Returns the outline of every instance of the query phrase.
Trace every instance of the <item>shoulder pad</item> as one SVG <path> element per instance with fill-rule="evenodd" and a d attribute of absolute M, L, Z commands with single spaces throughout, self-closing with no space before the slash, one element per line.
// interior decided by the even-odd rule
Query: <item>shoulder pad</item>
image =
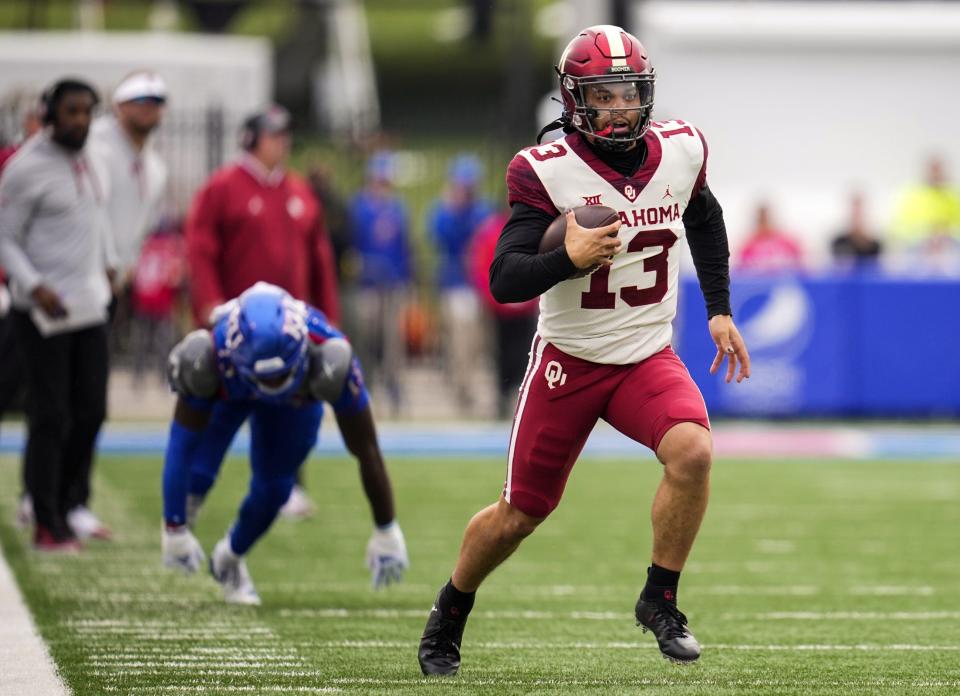
<path fill-rule="evenodd" d="M 168 380 L 173 390 L 182 395 L 203 398 L 211 398 L 215 396 L 220 386 L 220 376 L 217 366 L 212 335 L 206 330 L 200 329 L 192 332 L 183 338 L 171 351 L 168 362 Z"/>
<path fill-rule="evenodd" d="M 336 401 L 341 395 L 349 373 L 353 354 L 350 344 L 343 338 L 334 337 L 328 339 L 321 344 L 309 343 L 310 361 L 308 383 L 309 393 L 314 399 L 332 402 Z"/>

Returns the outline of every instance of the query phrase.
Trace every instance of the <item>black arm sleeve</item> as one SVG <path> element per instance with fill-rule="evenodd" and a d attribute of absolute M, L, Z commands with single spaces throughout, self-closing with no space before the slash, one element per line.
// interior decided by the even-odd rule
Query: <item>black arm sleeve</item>
<path fill-rule="evenodd" d="M 690 201 L 683 215 L 683 220 L 686 230 L 686 235 L 699 282 L 706 303 L 708 319 L 720 314 L 731 315 L 729 287 L 729 249 L 722 209 L 714 195 L 705 184 L 694 199 Z"/>
<path fill-rule="evenodd" d="M 556 284 L 570 277 L 577 269 L 567 254 L 564 246 L 543 254 L 538 253 L 540 239 L 554 218 L 540 209 L 518 202 L 513 205 L 511 216 L 501 232 L 489 273 L 489 282 L 492 295 L 500 303 L 523 302 L 538 296 Z"/>

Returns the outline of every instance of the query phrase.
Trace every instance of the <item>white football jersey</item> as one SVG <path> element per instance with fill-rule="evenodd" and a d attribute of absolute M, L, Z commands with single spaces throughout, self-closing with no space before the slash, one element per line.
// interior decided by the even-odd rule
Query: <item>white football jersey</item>
<path fill-rule="evenodd" d="M 641 361 L 670 345 L 677 301 L 680 243 L 685 234 L 682 215 L 693 193 L 704 184 L 707 150 L 700 132 L 684 121 L 654 122 L 644 137 L 648 152 L 645 163 L 632 176 L 623 176 L 603 163 L 576 132 L 549 144 L 522 150 L 510 167 L 522 166 L 521 157 L 529 163 L 538 182 L 526 173 L 524 187 L 528 193 L 539 183 L 545 196 L 535 196 L 532 203 L 544 209 L 547 197 L 557 212 L 584 205 L 606 205 L 618 211 L 622 223 L 618 235 L 623 247 L 611 266 L 599 269 L 590 276 L 562 281 L 540 296 L 539 335 L 567 354 L 600 364 L 628 364 Z M 525 201 L 529 196 L 511 194 L 511 200 Z"/>

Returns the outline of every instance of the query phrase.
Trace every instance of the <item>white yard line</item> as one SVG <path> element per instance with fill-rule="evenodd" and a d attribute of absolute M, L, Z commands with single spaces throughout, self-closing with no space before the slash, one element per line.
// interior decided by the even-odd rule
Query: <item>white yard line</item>
<path fill-rule="evenodd" d="M 329 619 L 373 618 L 380 619 L 395 619 L 410 618 L 425 619 L 430 611 L 426 609 L 359 609 L 333 608 L 317 609 L 306 608 L 302 609 L 280 609 L 279 615 L 285 617 L 303 617 Z M 628 612 L 590 612 L 578 611 L 568 612 L 512 610 L 490 610 L 488 611 L 475 611 L 470 615 L 490 619 L 535 619 L 550 620 L 561 619 L 584 620 L 629 620 L 632 615 Z"/>
<path fill-rule="evenodd" d="M 8 565 L 0 552 L 0 693 L 21 696 L 64 696 L 70 692 L 58 675 L 54 664 L 44 643 L 35 627 Z"/>
<path fill-rule="evenodd" d="M 564 679 L 471 678 L 464 676 L 461 684 L 466 687 L 487 686 L 506 687 L 510 686 L 531 687 L 613 687 L 620 690 L 648 686 L 677 687 L 672 677 L 660 678 L 638 678 L 621 680 L 587 679 Z M 822 688 L 827 687 L 857 689 L 876 687 L 887 689 L 902 687 L 925 688 L 958 688 L 960 680 L 902 679 L 873 678 L 860 680 L 817 679 L 816 686 Z M 805 679 L 721 678 L 704 678 L 700 679 L 683 679 L 682 686 L 709 686 L 727 688 L 738 688 L 740 693 L 750 693 L 750 687 L 809 687 L 810 681 Z M 436 678 L 393 678 L 343 677 L 330 679 L 332 684 L 375 686 L 380 687 L 439 684 Z"/>
<path fill-rule="evenodd" d="M 960 645 L 880 644 L 704 644 L 704 650 L 729 650 L 755 652 L 955 652 L 960 651 Z M 564 642 L 516 641 L 479 641 L 469 643 L 468 648 L 479 650 L 596 650 L 656 650 L 656 644 L 650 641 Z M 321 641 L 308 643 L 310 648 L 349 649 L 408 649 L 416 647 L 416 641 L 346 640 L 336 641 Z M 132 661 L 121 664 L 125 666 L 137 667 L 145 664 Z"/>
<path fill-rule="evenodd" d="M 745 613 L 726 613 L 721 616 L 725 619 L 775 620 L 846 621 L 859 620 L 881 620 L 928 621 L 955 620 L 960 619 L 960 611 L 896 612 L 840 611 L 831 612 L 801 611 L 793 612 L 784 611 L 749 614 Z"/>
<path fill-rule="evenodd" d="M 824 587 L 812 584 L 794 585 L 760 585 L 711 584 L 699 586 L 687 592 L 688 596 L 712 595 L 785 596 L 813 596 L 825 593 L 842 593 L 858 596 L 932 596 L 942 591 L 931 585 L 860 585 Z M 547 585 L 496 586 L 492 583 L 489 592 L 508 593 L 513 597 L 558 598 L 578 597 L 582 599 L 613 598 L 639 592 L 640 582 L 630 585 L 563 584 Z M 262 592 L 283 593 L 299 593 L 351 592 L 367 585 L 361 582 L 259 581 L 257 586 Z M 436 593 L 437 587 L 427 584 L 405 583 L 389 588 L 392 595 L 429 596 Z"/>
<path fill-rule="evenodd" d="M 796 612 L 725 613 L 720 618 L 766 621 L 799 620 L 832 621 L 873 620 L 939 621 L 960 619 L 960 611 L 906 612 L 851 612 L 847 611 L 827 612 L 800 611 Z M 487 619 L 560 620 L 617 621 L 632 620 L 632 614 L 628 612 L 591 611 L 495 610 L 474 611 L 472 615 Z M 304 608 L 300 609 L 283 609 L 278 612 L 282 617 L 304 617 L 322 619 L 347 619 L 364 618 L 389 619 L 426 618 L 428 611 L 421 609 L 390 609 Z M 108 631 L 140 633 L 143 629 L 105 629 Z"/>
<path fill-rule="evenodd" d="M 187 693 L 196 693 L 205 694 L 211 691 L 234 693 L 243 693 L 316 694 L 341 693 L 342 689 L 334 687 L 276 686 L 253 686 L 217 684 L 215 685 L 174 685 L 164 686 L 125 687 L 108 686 L 103 688 L 107 692 L 114 693 L 118 692 L 126 695 L 133 694 L 168 693 L 182 694 Z"/>

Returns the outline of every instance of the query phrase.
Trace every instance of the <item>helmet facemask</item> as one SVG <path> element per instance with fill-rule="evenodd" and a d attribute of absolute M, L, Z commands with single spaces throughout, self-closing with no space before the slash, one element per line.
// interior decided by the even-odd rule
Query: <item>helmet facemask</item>
<path fill-rule="evenodd" d="M 283 397 L 296 388 L 305 371 L 306 359 L 306 342 L 297 350 L 295 355 L 283 357 L 277 356 L 271 358 L 256 360 L 252 373 L 246 376 L 261 395 L 268 397 Z"/>
<path fill-rule="evenodd" d="M 645 74 L 630 73 L 619 75 L 604 75 L 578 78 L 568 75 L 561 75 L 561 88 L 574 98 L 575 108 L 571 114 L 568 109 L 565 115 L 571 126 L 586 136 L 596 147 L 609 151 L 624 151 L 630 149 L 646 132 L 650 124 L 654 102 L 655 73 Z"/>

